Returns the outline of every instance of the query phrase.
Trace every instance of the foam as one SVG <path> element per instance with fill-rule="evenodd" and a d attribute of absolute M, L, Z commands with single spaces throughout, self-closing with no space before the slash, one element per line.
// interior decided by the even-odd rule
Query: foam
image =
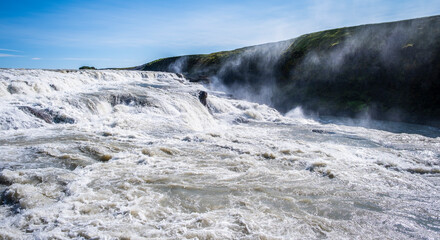
<path fill-rule="evenodd" d="M 0 74 L 0 152 L 0 182 L 3 192 L 0 208 L 0 238 L 85 238 L 230 239 L 403 238 L 435 238 L 440 230 L 435 216 L 439 216 L 438 166 L 440 139 L 417 134 L 397 133 L 363 127 L 321 123 L 304 117 L 298 109 L 285 117 L 266 105 L 225 98 L 225 94 L 208 90 L 202 85 L 189 82 L 180 75 L 170 73 L 131 71 L 58 71 L 1 69 Z M 51 111 L 76 119 L 74 123 L 50 123 L 19 109 L 20 105 Z M 199 90 L 208 91 L 208 108 L 199 102 L 197 95 Z"/>

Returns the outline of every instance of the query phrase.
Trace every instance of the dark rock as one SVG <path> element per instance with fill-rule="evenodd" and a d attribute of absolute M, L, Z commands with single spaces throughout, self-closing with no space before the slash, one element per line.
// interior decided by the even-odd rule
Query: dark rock
<path fill-rule="evenodd" d="M 431 169 L 415 168 L 410 168 L 412 169 L 407 169 L 406 171 L 413 174 L 438 174 L 440 173 L 440 169 Z"/>
<path fill-rule="evenodd" d="M 50 83 L 50 87 L 56 91 L 60 90 L 55 86 L 57 85 L 51 84 Z"/>
<path fill-rule="evenodd" d="M 328 131 L 317 129 L 312 129 L 312 132 L 322 134 L 334 134 L 336 133 Z"/>
<path fill-rule="evenodd" d="M 207 106 L 207 99 L 208 95 L 207 92 L 203 91 L 199 91 L 198 96 L 200 102 L 205 106 Z"/>
<path fill-rule="evenodd" d="M 262 157 L 266 159 L 275 159 L 276 157 L 274 154 L 270 153 L 265 153 L 261 154 Z"/>
<path fill-rule="evenodd" d="M 191 138 L 187 136 L 188 137 L 183 138 L 182 141 L 190 142 L 193 140 Z"/>
<path fill-rule="evenodd" d="M 100 156 L 99 155 L 99 160 L 103 162 L 106 162 L 110 160 L 111 158 L 112 160 L 112 156 L 108 154 L 104 154 Z"/>
<path fill-rule="evenodd" d="M 315 163 L 314 163 L 308 166 L 306 169 L 307 170 L 311 172 L 315 172 L 321 174 L 321 176 L 326 177 L 327 177 L 330 179 L 336 178 L 335 177 L 335 175 L 329 170 L 322 169 L 324 168 L 328 165 L 327 164 L 319 162 Z"/>
<path fill-rule="evenodd" d="M 20 89 L 15 86 L 11 85 L 10 84 L 7 88 L 8 92 L 11 94 L 15 94 L 20 92 Z"/>
<path fill-rule="evenodd" d="M 67 123 L 71 124 L 75 123 L 75 120 L 72 118 L 62 115 L 55 115 L 53 118 L 53 123 L 59 124 L 60 123 Z"/>
<path fill-rule="evenodd" d="M 111 95 L 109 101 L 112 106 L 118 105 L 120 104 L 134 106 L 142 106 L 142 107 L 146 106 L 150 106 L 152 105 L 146 98 L 146 97 L 135 96 L 130 94 L 123 94 L 119 95 Z"/>
<path fill-rule="evenodd" d="M 103 131 L 102 136 L 106 137 L 113 136 L 113 134 L 109 132 L 104 132 Z"/>
<path fill-rule="evenodd" d="M 0 205 L 8 205 L 12 207 L 12 209 L 11 207 L 12 212 L 16 213 L 20 212 L 20 207 L 19 200 L 17 194 L 9 189 L 6 189 L 1 193 L 0 198 Z"/>
<path fill-rule="evenodd" d="M 5 185 L 12 185 L 12 182 L 8 179 L 2 174 L 0 174 L 0 184 Z"/>
<path fill-rule="evenodd" d="M 236 124 L 245 123 L 249 123 L 249 120 L 245 119 L 247 118 L 241 117 L 237 117 L 233 122 Z"/>
<path fill-rule="evenodd" d="M 322 176 L 327 177 L 330 179 L 336 178 L 335 177 L 335 175 L 333 173 L 332 174 L 330 170 L 328 170 L 323 172 L 322 171 Z"/>
<path fill-rule="evenodd" d="M 53 118 L 52 117 L 52 116 L 43 110 L 39 110 L 31 107 L 25 106 L 20 107 L 18 108 L 23 111 L 31 114 L 38 118 L 43 120 L 48 123 L 52 123 Z"/>
<path fill-rule="evenodd" d="M 306 169 L 307 170 L 311 172 L 313 172 L 317 169 L 319 168 L 323 168 L 327 166 L 325 163 L 317 162 L 318 163 L 314 163 L 308 166 Z"/>
<path fill-rule="evenodd" d="M 179 73 L 176 73 L 177 76 L 181 78 L 184 78 L 184 75 Z"/>
<path fill-rule="evenodd" d="M 158 149 L 160 150 L 164 153 L 168 154 L 169 155 L 174 155 L 174 152 L 170 149 L 165 147 L 162 147 Z"/>
<path fill-rule="evenodd" d="M 200 138 L 196 136 L 191 138 L 192 137 L 187 136 L 186 137 L 182 139 L 182 141 L 191 142 L 204 142 L 205 140 Z"/>
<path fill-rule="evenodd" d="M 87 156 L 94 159 L 102 162 L 106 162 L 112 159 L 113 157 L 113 156 L 109 154 L 104 152 L 103 149 L 98 148 L 93 146 L 81 146 L 80 145 L 79 150 Z"/>
<path fill-rule="evenodd" d="M 37 109 L 27 106 L 22 106 L 18 108 L 25 112 L 33 115 L 38 118 L 43 120 L 48 123 L 56 123 L 54 124 L 67 123 L 71 124 L 75 123 L 75 119 L 66 116 L 52 110 L 48 109 Z"/>

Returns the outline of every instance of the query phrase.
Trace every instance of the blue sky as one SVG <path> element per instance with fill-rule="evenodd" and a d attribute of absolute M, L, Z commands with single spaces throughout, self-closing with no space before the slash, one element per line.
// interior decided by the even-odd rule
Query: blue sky
<path fill-rule="evenodd" d="M 83 65 L 90 65 L 101 68 L 108 67 L 123 67 L 136 66 L 160 58 L 178 55 L 207 53 L 293 38 L 306 33 L 340 27 L 399 20 L 440 14 L 440 0 L 398 0 L 381 1 L 375 0 L 367 1 L 353 0 L 289 1 L 273 0 L 269 1 L 227 0 L 223 1 L 179 0 L 146 1 L 134 0 L 97 0 L 93 1 L 79 0 L 39 0 L 0 0 L 0 68 L 77 68 Z"/>

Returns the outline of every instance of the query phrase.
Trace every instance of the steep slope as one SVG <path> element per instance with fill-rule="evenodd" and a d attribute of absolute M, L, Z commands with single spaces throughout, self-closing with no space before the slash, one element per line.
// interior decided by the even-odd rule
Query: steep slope
<path fill-rule="evenodd" d="M 305 110 L 316 114 L 354 116 L 369 114 L 373 118 L 433 124 L 437 125 L 440 118 L 440 37 L 440 16 L 431 17 L 394 22 L 336 29 L 303 35 L 295 39 L 210 54 L 185 56 L 161 59 L 136 67 L 141 70 L 156 70 L 183 73 L 194 81 L 207 79 L 218 86 L 223 86 L 236 96 L 268 104 L 283 112 L 287 111 L 297 106 L 302 106 Z"/>

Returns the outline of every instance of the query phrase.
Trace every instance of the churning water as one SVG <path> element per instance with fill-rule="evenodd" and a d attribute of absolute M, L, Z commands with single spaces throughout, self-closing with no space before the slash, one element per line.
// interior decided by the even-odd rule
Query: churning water
<path fill-rule="evenodd" d="M 354 239 L 436 239 L 440 232 L 440 131 L 435 128 L 412 125 L 398 125 L 413 129 L 410 133 L 336 124 L 332 121 L 317 121 L 303 117 L 298 110 L 285 116 L 264 105 L 228 98 L 226 94 L 207 90 L 203 85 L 189 82 L 180 75 L 160 72 L 116 71 L 59 71 L 2 69 L 0 73 L 0 185 L 1 196 L 0 215 L 0 239 L 144 239 Z M 208 91 L 208 108 L 201 104 L 197 96 L 199 90 Z"/>

